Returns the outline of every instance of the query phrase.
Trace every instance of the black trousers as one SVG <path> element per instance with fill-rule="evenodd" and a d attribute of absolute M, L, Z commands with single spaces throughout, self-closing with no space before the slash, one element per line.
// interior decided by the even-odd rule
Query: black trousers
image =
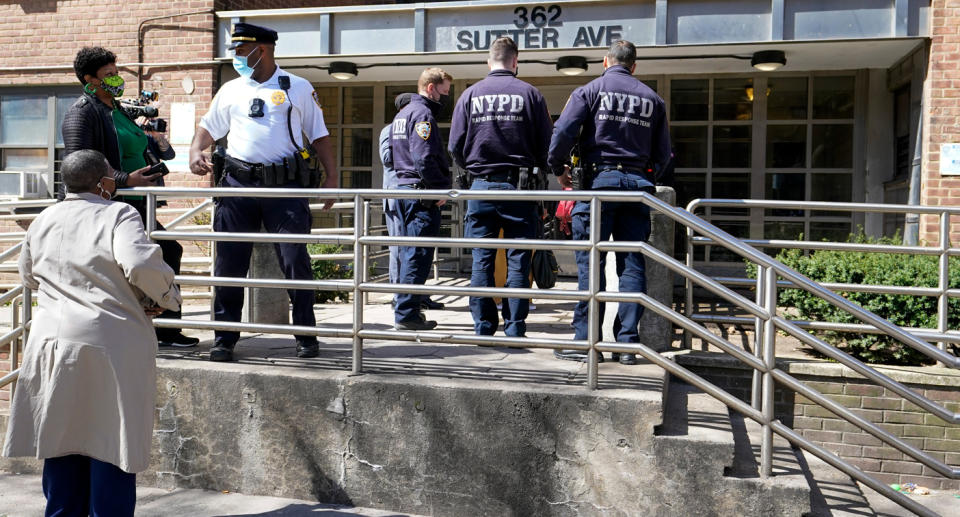
<path fill-rule="evenodd" d="M 178 242 L 171 240 L 160 240 L 155 242 L 160 246 L 164 262 L 172 268 L 175 274 L 180 275 L 181 262 L 183 253 L 183 248 Z M 146 198 L 129 198 L 121 196 L 118 199 L 134 207 L 138 211 L 146 229 Z M 176 328 L 156 328 L 157 340 L 163 341 L 167 338 L 178 334 L 183 330 Z M 158 317 L 172 319 L 182 319 L 182 311 L 172 311 L 166 310 Z M 156 230 L 166 230 L 159 221 L 155 221 Z"/>

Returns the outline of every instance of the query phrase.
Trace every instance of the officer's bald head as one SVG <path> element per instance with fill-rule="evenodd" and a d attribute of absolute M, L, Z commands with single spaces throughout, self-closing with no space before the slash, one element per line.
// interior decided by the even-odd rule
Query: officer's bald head
<path fill-rule="evenodd" d="M 491 69 L 503 68 L 512 70 L 516 65 L 516 60 L 518 56 L 518 48 L 516 43 L 509 37 L 502 37 L 495 40 L 490 46 L 488 64 Z"/>
<path fill-rule="evenodd" d="M 617 40 L 610 48 L 606 56 L 605 66 L 622 65 L 631 70 L 636 62 L 636 48 L 634 44 L 625 40 Z"/>

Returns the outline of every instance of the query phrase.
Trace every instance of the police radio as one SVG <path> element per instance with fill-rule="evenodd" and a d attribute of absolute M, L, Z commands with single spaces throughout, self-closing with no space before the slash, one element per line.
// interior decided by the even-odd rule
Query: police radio
<path fill-rule="evenodd" d="M 297 180 L 303 188 L 315 188 L 323 183 L 323 179 L 319 164 L 319 159 L 310 147 L 298 145 L 293 133 L 291 120 L 293 108 L 293 103 L 288 93 L 291 87 L 290 77 L 282 74 L 278 79 L 278 85 L 286 93 L 285 97 L 289 103 L 287 114 L 287 127 L 290 140 L 296 151 L 291 158 L 285 158 L 284 162 L 288 175 L 288 180 Z"/>

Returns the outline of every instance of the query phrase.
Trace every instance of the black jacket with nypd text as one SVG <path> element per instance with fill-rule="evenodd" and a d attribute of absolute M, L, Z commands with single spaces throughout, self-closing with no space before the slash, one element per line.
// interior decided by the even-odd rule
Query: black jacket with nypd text
<path fill-rule="evenodd" d="M 548 157 L 549 166 L 555 174 L 560 175 L 574 145 L 579 141 L 583 164 L 611 165 L 619 164 L 628 169 L 644 170 L 648 165 L 657 169 L 665 165 L 671 155 L 669 132 L 664 102 L 653 90 L 632 76 L 629 70 L 620 64 L 606 69 L 602 76 L 575 90 L 571 95 L 562 113 L 555 124 Z"/>
<path fill-rule="evenodd" d="M 552 132 L 552 123 L 544 98 L 536 88 L 516 78 L 510 70 L 494 70 L 483 80 L 468 88 L 460 97 L 454 110 L 450 133 L 449 149 L 456 163 L 476 176 L 488 174 L 492 172 L 523 167 L 546 167 L 547 150 Z"/>
<path fill-rule="evenodd" d="M 397 174 L 398 186 L 422 183 L 427 189 L 446 189 L 451 187 L 450 167 L 447 155 L 435 117 L 442 110 L 442 105 L 419 95 L 414 95 L 409 104 L 399 111 L 393 121 L 391 137 L 393 164 Z"/>

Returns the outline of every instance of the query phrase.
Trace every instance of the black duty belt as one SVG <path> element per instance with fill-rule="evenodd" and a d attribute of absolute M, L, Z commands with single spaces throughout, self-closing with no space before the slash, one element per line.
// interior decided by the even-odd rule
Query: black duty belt
<path fill-rule="evenodd" d="M 254 181 L 258 181 L 262 183 L 266 186 L 283 186 L 297 179 L 297 170 L 285 163 L 275 164 L 265 164 L 246 162 L 226 155 L 224 162 L 224 171 L 229 174 L 242 183 L 248 183 Z"/>
<path fill-rule="evenodd" d="M 490 182 L 507 182 L 516 186 L 519 179 L 519 169 L 513 169 L 511 170 L 500 170 L 482 175 L 477 176 L 478 179 L 483 179 Z"/>
<path fill-rule="evenodd" d="M 647 167 L 640 167 L 632 165 L 626 165 L 619 163 L 598 163 L 592 164 L 592 168 L 595 172 L 595 174 L 610 170 L 616 170 L 631 174 L 642 176 L 648 178 L 650 174 Z"/>

